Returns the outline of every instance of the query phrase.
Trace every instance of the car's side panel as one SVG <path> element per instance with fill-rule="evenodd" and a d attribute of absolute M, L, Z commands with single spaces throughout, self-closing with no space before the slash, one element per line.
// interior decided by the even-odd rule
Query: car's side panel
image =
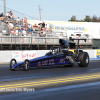
<path fill-rule="evenodd" d="M 60 55 L 53 55 L 55 56 L 51 56 L 49 57 L 48 55 L 48 58 L 42 59 L 43 60 L 38 60 L 34 62 L 35 61 L 30 62 L 30 67 L 37 67 L 38 65 L 38 67 L 42 66 L 46 66 L 57 65 L 70 64 L 70 61 L 65 59 L 67 58 L 63 55 L 62 56 Z"/>
<path fill-rule="evenodd" d="M 65 55 L 53 55 L 51 56 L 44 56 L 37 58 L 29 60 L 30 64 L 30 67 L 35 67 L 46 66 L 57 65 L 70 64 L 70 62 L 68 59 L 67 61 Z M 17 64 L 13 66 L 12 67 L 12 68 L 19 67 L 17 68 L 23 67 L 23 63 L 25 62 L 22 62 Z"/>

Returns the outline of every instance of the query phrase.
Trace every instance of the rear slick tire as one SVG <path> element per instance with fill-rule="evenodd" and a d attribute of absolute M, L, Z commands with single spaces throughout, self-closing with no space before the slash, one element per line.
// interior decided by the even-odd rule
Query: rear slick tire
<path fill-rule="evenodd" d="M 80 52 L 78 56 L 78 62 L 81 62 L 77 65 L 79 65 L 79 67 L 87 67 L 89 63 L 89 56 L 87 52 Z"/>

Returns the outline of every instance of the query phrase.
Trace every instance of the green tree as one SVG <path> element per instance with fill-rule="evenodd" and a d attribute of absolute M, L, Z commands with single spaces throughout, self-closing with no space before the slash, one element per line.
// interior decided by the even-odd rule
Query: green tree
<path fill-rule="evenodd" d="M 92 19 L 92 22 L 98 22 L 98 20 L 97 16 L 94 15 Z"/>
<path fill-rule="evenodd" d="M 86 22 L 91 22 L 93 20 L 89 17 L 91 16 L 86 16 L 84 20 Z"/>
<path fill-rule="evenodd" d="M 82 20 L 78 20 L 78 22 L 84 22 L 84 20 L 80 19 Z"/>
<path fill-rule="evenodd" d="M 76 21 L 76 16 L 72 16 L 71 19 L 71 21 Z"/>
<path fill-rule="evenodd" d="M 77 21 L 76 18 L 76 16 L 72 16 L 70 20 L 68 21 Z"/>
<path fill-rule="evenodd" d="M 98 22 L 100 22 L 100 16 L 98 19 Z"/>

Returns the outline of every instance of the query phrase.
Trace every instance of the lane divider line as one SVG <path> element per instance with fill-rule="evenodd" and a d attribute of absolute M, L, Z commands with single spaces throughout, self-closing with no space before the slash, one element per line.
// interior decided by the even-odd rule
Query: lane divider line
<path fill-rule="evenodd" d="M 13 88 L 24 87 L 28 87 L 33 86 L 42 85 L 51 84 L 64 82 L 77 81 L 81 80 L 90 79 L 100 78 L 100 74 L 96 75 L 87 76 L 79 77 L 70 78 L 60 79 L 52 80 L 44 81 L 32 82 L 28 83 L 16 84 L 10 85 L 6 85 L 0 86 L 0 89 L 6 89 Z"/>

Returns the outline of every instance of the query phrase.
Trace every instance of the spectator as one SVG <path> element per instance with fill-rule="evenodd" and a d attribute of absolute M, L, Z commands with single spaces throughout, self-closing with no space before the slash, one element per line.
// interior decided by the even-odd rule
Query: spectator
<path fill-rule="evenodd" d="M 19 31 L 17 30 L 15 30 L 16 37 L 17 36 L 19 35 Z"/>
<path fill-rule="evenodd" d="M 8 11 L 6 14 L 6 17 L 11 18 L 10 14 L 9 13 Z"/>
<path fill-rule="evenodd" d="M 50 26 L 49 30 L 48 28 L 49 32 L 52 32 L 52 27 Z"/>
<path fill-rule="evenodd" d="M 21 21 L 20 19 L 20 23 L 23 27 L 24 22 L 23 18 Z"/>
<path fill-rule="evenodd" d="M 21 20 L 20 21 L 19 16 L 16 21 L 17 24 L 20 24 Z"/>
<path fill-rule="evenodd" d="M 42 22 L 42 27 L 40 28 L 44 29 L 45 28 L 45 24 L 46 23 Z"/>
<path fill-rule="evenodd" d="M 3 17 L 3 13 L 2 14 L 1 12 L 0 17 Z"/>
<path fill-rule="evenodd" d="M 31 25 L 29 24 L 28 23 L 28 28 L 32 29 L 31 28 Z"/>
<path fill-rule="evenodd" d="M 10 30 L 14 29 L 14 24 L 13 26 L 12 20 L 9 24 L 9 29 L 12 29 Z"/>
<path fill-rule="evenodd" d="M 24 22 L 23 27 L 27 29 L 27 26 Z"/>
<path fill-rule="evenodd" d="M 5 19 L 4 15 L 3 14 L 2 12 L 0 15 L 0 21 L 4 21 Z"/>
<path fill-rule="evenodd" d="M 23 36 L 26 36 L 27 34 L 26 29 L 24 29 L 23 32 Z"/>
<path fill-rule="evenodd" d="M 9 18 L 6 22 L 6 26 L 8 23 L 8 26 L 10 22 Z"/>
<path fill-rule="evenodd" d="M 27 24 L 27 19 L 28 18 L 24 17 L 24 23 Z"/>
<path fill-rule="evenodd" d="M 26 19 L 26 24 L 27 22 L 27 17 Z"/>
<path fill-rule="evenodd" d="M 45 24 L 45 28 L 47 31 L 47 24 Z"/>
<path fill-rule="evenodd" d="M 20 31 L 22 36 L 23 36 L 23 31 L 24 29 L 21 25 Z"/>
<path fill-rule="evenodd" d="M 47 24 L 45 24 L 45 30 L 47 33 L 49 29 L 48 28 Z"/>
<path fill-rule="evenodd" d="M 38 25 L 37 27 L 36 22 L 33 26 L 33 30 L 37 31 L 38 29 Z"/>
<path fill-rule="evenodd" d="M 13 14 L 11 10 L 9 13 L 10 14 L 10 18 L 15 18 L 14 14 Z"/>
<path fill-rule="evenodd" d="M 29 23 L 27 27 L 28 30 L 27 30 L 29 34 L 31 33 L 32 29 L 31 25 Z"/>
<path fill-rule="evenodd" d="M 42 23 L 39 23 L 38 25 L 40 32 L 42 29 Z"/>
<path fill-rule="evenodd" d="M 27 32 L 28 30 L 28 34 L 31 34 L 31 28 L 28 28 Z"/>
<path fill-rule="evenodd" d="M 33 28 L 37 27 L 36 22 L 33 26 Z"/>
<path fill-rule="evenodd" d="M 43 33 L 44 38 L 46 35 L 46 30 L 44 28 Z"/>
<path fill-rule="evenodd" d="M 9 28 L 9 22 L 7 21 L 5 26 Z"/>

